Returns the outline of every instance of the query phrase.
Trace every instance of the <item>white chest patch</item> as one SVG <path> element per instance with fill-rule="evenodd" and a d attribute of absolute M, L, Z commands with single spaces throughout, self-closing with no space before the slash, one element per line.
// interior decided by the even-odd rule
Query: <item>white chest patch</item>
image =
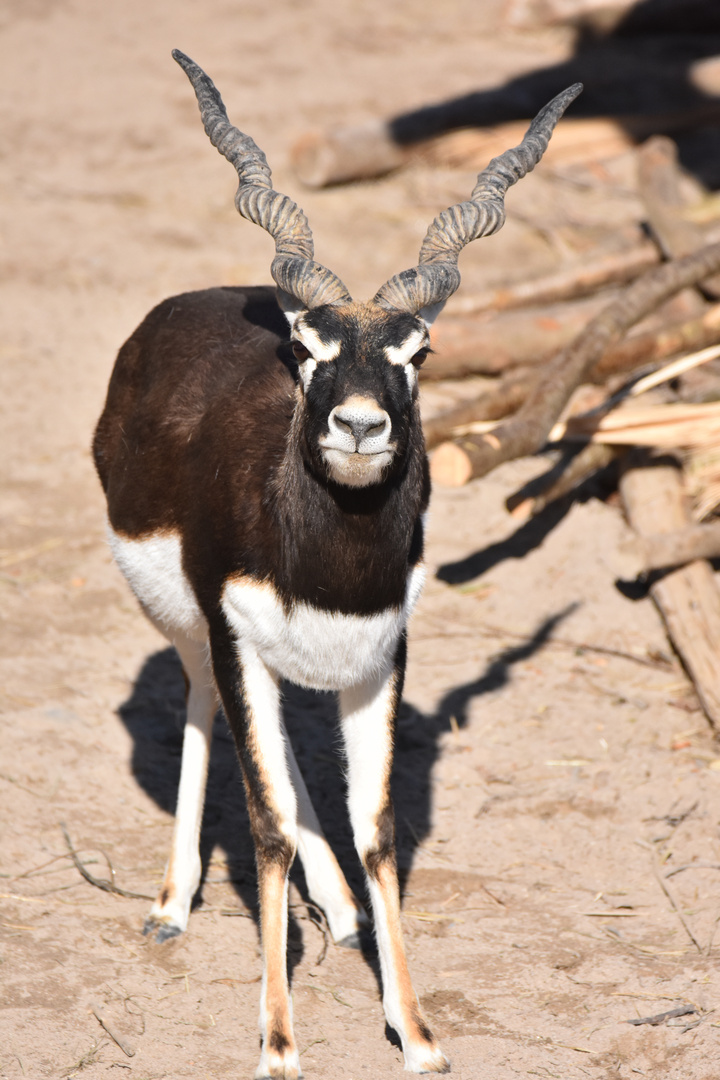
<path fill-rule="evenodd" d="M 420 563 L 409 573 L 404 604 L 370 616 L 347 615 L 320 610 L 305 603 L 298 603 L 287 614 L 274 588 L 240 576 L 225 583 L 222 598 L 223 611 L 240 647 L 250 648 L 279 676 L 304 687 L 321 690 L 343 690 L 364 681 L 391 665 L 398 640 L 419 597 L 425 577 L 425 567 Z M 164 533 L 137 540 L 124 537 L 108 526 L 109 543 L 119 567 L 150 618 L 172 641 L 178 632 L 206 643 L 209 629 L 182 566 L 182 545 L 178 534 Z"/>
<path fill-rule="evenodd" d="M 247 578 L 236 578 L 225 585 L 222 602 L 223 610 L 237 637 L 238 644 L 253 646 L 264 662 L 280 676 L 299 685 L 318 690 L 343 690 L 366 680 L 389 666 L 392 662 L 399 638 L 420 593 L 425 574 L 424 567 L 417 565 L 410 574 L 405 601 L 402 607 L 367 616 L 350 615 L 324 611 L 300 602 L 287 614 L 273 587 L 268 584 L 259 584 Z"/>

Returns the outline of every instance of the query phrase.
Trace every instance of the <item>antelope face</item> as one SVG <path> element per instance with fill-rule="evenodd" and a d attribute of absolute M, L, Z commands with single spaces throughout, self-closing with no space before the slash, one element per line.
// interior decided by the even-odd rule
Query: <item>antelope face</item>
<path fill-rule="evenodd" d="M 327 306 L 300 313 L 293 321 L 291 339 L 298 364 L 303 400 L 303 415 L 306 453 L 313 468 L 341 486 L 364 487 L 380 483 L 401 466 L 413 423 L 419 425 L 417 406 L 417 369 L 430 348 L 426 325 L 419 317 L 405 313 L 387 312 L 375 304 L 350 303 L 342 306 Z"/>

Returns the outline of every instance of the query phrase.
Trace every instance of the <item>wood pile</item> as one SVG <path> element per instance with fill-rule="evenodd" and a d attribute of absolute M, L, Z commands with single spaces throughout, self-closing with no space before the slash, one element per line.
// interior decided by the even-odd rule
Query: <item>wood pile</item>
<path fill-rule="evenodd" d="M 648 240 L 620 257 L 586 264 L 580 271 L 517 284 L 469 301 L 437 336 L 438 357 L 424 376 L 431 379 L 467 371 L 492 375 L 492 385 L 482 393 L 426 421 L 426 438 L 433 452 L 430 467 L 435 482 L 457 485 L 488 473 L 500 463 L 554 446 L 563 452 L 560 463 L 534 484 L 533 498 L 518 496 L 508 502 L 515 515 L 537 514 L 613 461 L 626 514 L 636 536 L 635 555 L 674 646 L 694 682 L 701 705 L 710 721 L 720 727 L 720 592 L 709 560 L 720 558 L 720 302 L 720 242 L 704 243 L 709 233 L 685 214 L 674 145 L 666 139 L 651 139 L 638 153 L 639 188 L 647 213 Z M 472 319 L 489 308 L 521 310 L 525 303 L 555 303 L 556 319 L 560 298 L 588 295 L 610 282 L 625 281 L 624 287 L 609 303 L 601 297 L 585 326 L 549 357 L 539 334 L 536 360 L 497 353 L 493 371 L 473 360 Z M 657 318 L 673 297 L 685 296 L 686 318 Z M 640 320 L 655 317 L 656 327 L 630 337 L 626 336 Z"/>
<path fill-rule="evenodd" d="M 630 153 L 636 157 L 637 193 L 645 214 L 624 245 L 543 276 L 452 299 L 432 332 L 434 350 L 419 373 L 425 382 L 485 376 L 483 390 L 424 422 L 433 482 L 457 486 L 484 475 L 504 462 L 556 446 L 561 462 L 534 484 L 532 499 L 519 494 L 508 502 L 514 514 L 537 514 L 611 463 L 617 469 L 621 499 L 636 538 L 636 557 L 674 646 L 692 678 L 707 717 L 720 728 L 720 593 L 709 561 L 720 556 L 720 200 L 706 195 L 697 207 L 688 207 L 687 184 L 678 165 L 676 146 L 667 134 L 720 122 L 720 97 L 662 115 L 563 119 L 555 132 L 544 163 L 552 168 L 580 162 L 592 170 L 599 159 Z M 520 141 L 527 123 L 512 121 L 494 127 L 454 130 L 400 146 L 386 122 L 305 135 L 292 150 L 292 162 L 301 180 L 313 187 L 376 176 L 415 161 L 424 165 L 482 169 L 492 157 Z M 570 9 L 586 18 L 607 18 L 608 5 L 590 0 L 516 0 L 513 18 L 551 22 L 567 18 Z M 627 0 L 617 0 L 611 13 L 615 20 L 628 8 Z"/>

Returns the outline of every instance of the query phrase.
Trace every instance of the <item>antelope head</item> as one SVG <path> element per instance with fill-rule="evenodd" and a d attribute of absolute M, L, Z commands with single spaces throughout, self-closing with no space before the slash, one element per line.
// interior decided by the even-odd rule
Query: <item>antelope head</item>
<path fill-rule="evenodd" d="M 577 83 L 557 96 L 539 112 L 519 146 L 498 156 L 481 172 L 469 200 L 450 207 L 433 219 L 421 247 L 418 265 L 390 278 L 367 303 L 354 301 L 339 277 L 313 259 L 314 245 L 307 219 L 295 202 L 272 188 L 271 173 L 264 154 L 250 138 L 231 125 L 218 90 L 203 70 L 179 50 L 172 55 L 186 73 L 196 93 L 205 130 L 212 143 L 234 166 L 240 179 L 235 201 L 239 214 L 264 228 L 275 239 L 276 251 L 271 267 L 280 305 L 288 321 L 299 377 L 294 430 L 302 432 L 302 444 L 308 465 L 337 484 L 358 488 L 379 484 L 402 467 L 413 430 L 421 430 L 417 405 L 417 370 L 430 349 L 429 327 L 460 284 L 458 254 L 471 240 L 497 232 L 505 221 L 504 198 L 508 188 L 534 168 L 544 153 L 555 125 L 583 87 Z"/>

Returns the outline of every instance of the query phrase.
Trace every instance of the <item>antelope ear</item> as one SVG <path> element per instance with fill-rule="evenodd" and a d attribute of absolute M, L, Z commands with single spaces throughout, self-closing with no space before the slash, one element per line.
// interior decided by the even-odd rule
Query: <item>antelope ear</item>
<path fill-rule="evenodd" d="M 289 324 L 290 328 L 292 328 L 297 317 L 306 310 L 301 300 L 282 289 L 278 287 L 276 291 L 278 303 Z"/>
<path fill-rule="evenodd" d="M 428 329 L 432 326 L 434 322 L 445 306 L 446 300 L 444 299 L 426 306 L 418 311 L 418 317 L 422 319 Z"/>

